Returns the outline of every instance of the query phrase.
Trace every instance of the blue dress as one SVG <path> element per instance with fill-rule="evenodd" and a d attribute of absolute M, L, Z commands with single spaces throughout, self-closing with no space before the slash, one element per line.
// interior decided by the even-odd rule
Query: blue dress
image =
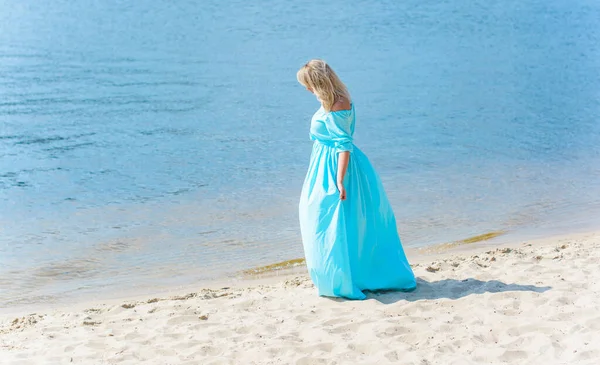
<path fill-rule="evenodd" d="M 300 226 L 308 271 L 320 295 L 353 299 L 365 299 L 364 290 L 413 290 L 416 286 L 416 281 L 401 244 L 393 211 L 385 193 L 379 177 L 368 159 L 353 143 L 355 120 L 354 104 L 350 110 L 327 112 L 321 107 L 314 115 L 311 122 L 310 137 L 314 142 L 308 171 L 303 186 L 299 206 Z M 344 182 L 346 190 L 346 200 L 340 200 L 336 182 L 338 163 L 338 152 L 350 151 L 350 158 Z"/>

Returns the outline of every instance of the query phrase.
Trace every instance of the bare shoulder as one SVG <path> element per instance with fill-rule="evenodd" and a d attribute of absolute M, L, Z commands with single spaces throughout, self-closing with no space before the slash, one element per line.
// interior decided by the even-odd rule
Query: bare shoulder
<path fill-rule="evenodd" d="M 347 110 L 351 109 L 351 102 L 345 98 L 339 100 L 334 103 L 331 109 L 331 111 L 340 111 Z"/>

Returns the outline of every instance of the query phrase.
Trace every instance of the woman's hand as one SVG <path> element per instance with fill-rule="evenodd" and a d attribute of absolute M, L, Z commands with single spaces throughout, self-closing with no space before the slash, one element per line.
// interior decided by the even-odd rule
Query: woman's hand
<path fill-rule="evenodd" d="M 337 187 L 340 193 L 340 200 L 345 200 L 346 198 L 346 192 L 345 188 L 343 184 L 343 182 L 337 182 Z"/>
<path fill-rule="evenodd" d="M 346 191 L 343 183 L 348 165 L 350 157 L 350 152 L 348 151 L 338 152 L 338 166 L 336 182 L 337 182 L 337 187 L 340 193 L 340 200 L 346 200 Z"/>

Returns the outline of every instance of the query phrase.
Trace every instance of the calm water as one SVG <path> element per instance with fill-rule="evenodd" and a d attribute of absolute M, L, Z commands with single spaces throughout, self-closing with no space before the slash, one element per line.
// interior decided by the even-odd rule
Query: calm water
<path fill-rule="evenodd" d="M 413 1 L 303 2 L 297 6 L 281 1 L 132 2 L 128 1 L 0 1 L 0 307 L 70 298 L 77 295 L 187 283 L 234 274 L 237 270 L 302 256 L 296 206 L 311 148 L 308 138 L 309 118 L 319 105 L 295 80 L 295 70 L 310 58 L 321 57 L 332 63 L 353 94 L 358 120 L 356 141 L 378 168 L 396 212 L 405 245 L 411 247 L 447 242 L 493 230 L 506 230 L 518 238 L 599 227 L 600 215 L 600 7 L 596 0 L 497 2 Z"/>

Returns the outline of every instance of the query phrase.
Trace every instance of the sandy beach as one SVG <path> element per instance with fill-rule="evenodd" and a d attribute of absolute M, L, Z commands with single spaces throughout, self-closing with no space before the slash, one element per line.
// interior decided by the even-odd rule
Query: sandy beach
<path fill-rule="evenodd" d="M 264 364 L 514 364 L 599 364 L 600 349 L 595 339 L 600 333 L 600 273 L 597 269 L 600 255 L 600 233 L 582 235 L 493 247 L 465 248 L 441 253 L 411 254 L 415 272 L 419 279 L 419 289 L 410 293 L 370 293 L 367 300 L 359 302 L 318 297 L 310 280 L 303 273 L 281 276 L 265 282 L 230 288 L 201 289 L 176 296 L 76 304 L 62 308 L 19 315 L 3 315 L 0 319 L 0 364 Z"/>

